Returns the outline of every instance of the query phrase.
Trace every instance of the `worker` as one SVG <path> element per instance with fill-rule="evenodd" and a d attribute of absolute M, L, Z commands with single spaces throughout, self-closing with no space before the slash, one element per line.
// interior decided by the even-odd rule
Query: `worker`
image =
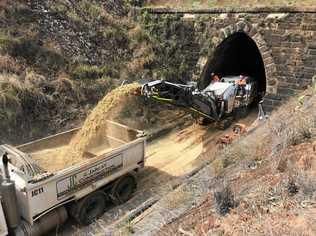
<path fill-rule="evenodd" d="M 246 92 L 246 89 L 245 88 L 247 83 L 246 79 L 248 78 L 246 76 L 240 75 L 240 80 L 239 78 L 236 82 L 236 86 L 237 85 L 240 87 L 242 95 L 243 94 L 247 93 Z"/>
<path fill-rule="evenodd" d="M 246 81 L 247 77 L 242 75 L 240 75 L 240 79 L 236 81 L 236 85 L 237 84 L 241 86 L 246 86 Z"/>
<path fill-rule="evenodd" d="M 220 80 L 219 76 L 213 73 L 211 75 L 211 83 L 219 82 Z"/>

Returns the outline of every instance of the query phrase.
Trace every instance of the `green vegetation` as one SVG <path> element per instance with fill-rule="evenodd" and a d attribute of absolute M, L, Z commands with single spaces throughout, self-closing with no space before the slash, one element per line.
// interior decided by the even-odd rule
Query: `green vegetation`
<path fill-rule="evenodd" d="M 155 53 L 154 57 L 155 59 L 149 66 L 154 77 L 162 78 L 173 81 L 179 81 L 188 79 L 192 75 L 192 71 L 189 71 L 189 66 L 192 61 L 192 51 L 188 50 L 188 45 L 191 45 L 195 43 L 193 26 L 192 24 L 183 24 L 179 19 L 180 16 L 176 15 L 166 15 L 157 17 L 149 14 L 145 11 L 142 16 L 141 22 L 143 28 L 147 33 L 148 37 L 150 38 L 154 53 Z M 183 37 L 185 33 L 187 37 Z"/>
<path fill-rule="evenodd" d="M 170 0 L 147 0 L 146 7 L 163 7 L 186 8 L 192 8 L 215 7 L 249 7 L 272 6 L 316 6 L 316 2 L 313 0 L 263 0 L 265 1 L 259 0 L 176 0 L 178 1 Z"/>

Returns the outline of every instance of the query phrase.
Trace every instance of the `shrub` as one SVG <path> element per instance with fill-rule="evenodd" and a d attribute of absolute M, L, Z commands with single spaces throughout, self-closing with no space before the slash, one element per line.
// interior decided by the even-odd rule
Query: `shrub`
<path fill-rule="evenodd" d="M 83 65 L 79 65 L 71 73 L 73 78 L 79 80 L 85 80 L 83 79 L 93 80 L 108 76 L 109 77 L 118 77 L 119 75 L 118 71 L 113 68 L 111 68 L 107 66 L 100 67 L 96 66 Z"/>
<path fill-rule="evenodd" d="M 54 51 L 45 48 L 41 46 L 36 40 L 27 38 L 11 38 L 7 36 L 6 37 L 0 36 L 0 47 L 3 53 L 7 54 L 15 58 L 19 59 L 23 59 L 29 65 L 38 68 L 41 72 L 46 74 L 51 72 L 55 73 L 67 66 L 67 62 L 62 55 Z"/>
<path fill-rule="evenodd" d="M 138 7 L 142 7 L 144 5 L 145 1 L 146 0 L 128 0 L 129 4 L 132 6 Z"/>
<path fill-rule="evenodd" d="M 217 212 L 221 215 L 226 215 L 228 212 L 229 214 L 230 209 L 234 208 L 236 206 L 236 202 L 235 202 L 233 193 L 230 187 L 229 186 L 225 186 L 224 188 L 214 193 L 214 197 L 215 199 Z"/>
<path fill-rule="evenodd" d="M 310 173 L 303 172 L 305 171 L 300 171 L 297 176 L 296 179 L 297 186 L 302 190 L 303 194 L 307 195 L 307 196 L 311 197 L 316 194 L 316 180 L 314 176 L 309 174 Z"/>
<path fill-rule="evenodd" d="M 101 31 L 104 39 L 108 46 L 112 48 L 114 44 L 120 47 L 121 48 L 127 48 L 127 47 L 129 44 L 129 39 L 127 33 L 122 28 L 111 26 L 112 27 L 107 27 L 105 28 Z"/>
<path fill-rule="evenodd" d="M 290 196 L 294 196 L 297 192 L 298 194 L 299 188 L 293 180 L 291 180 L 288 182 L 287 189 L 287 190 Z"/>
<path fill-rule="evenodd" d="M 80 5 L 80 9 L 81 9 L 87 13 L 92 19 L 96 19 L 101 16 L 102 9 L 100 5 L 94 4 L 89 1 L 81 1 Z"/>
<path fill-rule="evenodd" d="M 15 40 L 12 44 L 11 42 L 9 49 L 8 47 L 8 52 L 14 57 L 20 57 L 24 58 L 29 61 L 35 61 L 36 59 L 36 55 L 38 54 L 39 50 L 39 46 L 35 44 L 35 42 L 29 39 L 20 39 L 16 41 Z"/>
<path fill-rule="evenodd" d="M 21 105 L 20 101 L 16 96 L 13 91 L 8 88 L 8 85 L 1 81 L 0 84 L 0 119 L 3 121 L 14 121 L 21 110 Z"/>
<path fill-rule="evenodd" d="M 18 41 L 18 40 L 8 36 L 6 33 L 0 32 L 0 48 L 2 52 L 3 53 L 7 53 L 9 51 L 13 44 L 17 43 Z"/>
<path fill-rule="evenodd" d="M 26 80 L 23 80 L 15 75 L 3 74 L 0 77 L 0 100 L 1 114 L 2 118 L 8 121 L 14 121 L 22 112 L 26 114 L 28 113 L 34 115 L 39 114 L 45 106 L 44 104 L 47 104 L 47 100 L 43 93 L 39 89 L 32 85 L 32 82 L 28 81 L 30 77 Z"/>

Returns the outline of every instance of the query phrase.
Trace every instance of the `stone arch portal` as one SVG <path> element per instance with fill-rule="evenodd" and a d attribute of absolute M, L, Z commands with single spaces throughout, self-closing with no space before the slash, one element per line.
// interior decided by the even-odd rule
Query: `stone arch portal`
<path fill-rule="evenodd" d="M 275 78 L 276 67 L 273 60 L 271 53 L 262 37 L 254 27 L 243 22 L 240 22 L 233 26 L 229 26 L 222 30 L 221 37 L 222 40 L 216 48 L 212 56 L 208 58 L 201 75 L 199 83 L 199 88 L 202 89 L 206 87 L 210 82 L 212 72 L 221 76 L 246 75 L 254 77 L 258 80 L 258 91 L 262 96 L 266 93 L 275 94 L 277 90 L 277 81 Z"/>

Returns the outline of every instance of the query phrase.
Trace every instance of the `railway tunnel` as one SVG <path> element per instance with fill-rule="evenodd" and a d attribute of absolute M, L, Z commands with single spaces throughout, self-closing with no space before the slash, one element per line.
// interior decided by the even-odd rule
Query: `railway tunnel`
<path fill-rule="evenodd" d="M 203 89 L 210 83 L 211 79 L 211 74 L 214 73 L 220 77 L 231 76 L 245 75 L 253 77 L 258 80 L 258 92 L 259 96 L 264 96 L 266 89 L 266 77 L 264 63 L 260 52 L 254 40 L 249 37 L 246 33 L 242 32 L 236 32 L 221 42 L 217 47 L 214 52 L 213 56 L 209 58 L 203 70 L 201 78 L 199 82 L 199 88 Z"/>

